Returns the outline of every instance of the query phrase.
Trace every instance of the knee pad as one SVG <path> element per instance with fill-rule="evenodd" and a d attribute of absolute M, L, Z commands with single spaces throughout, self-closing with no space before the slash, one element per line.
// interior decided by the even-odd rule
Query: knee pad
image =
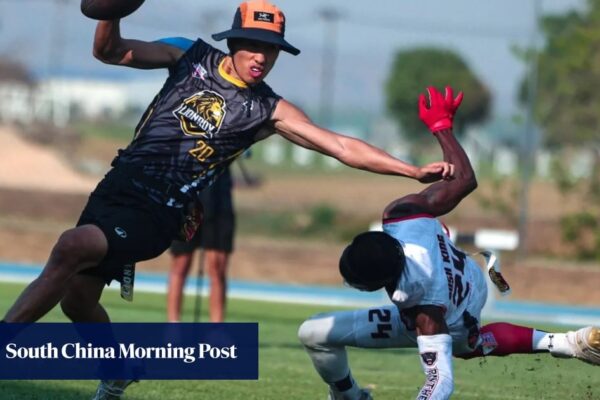
<path fill-rule="evenodd" d="M 308 347 L 318 347 L 327 344 L 327 339 L 333 327 L 333 316 L 329 316 L 328 314 L 318 314 L 304 321 L 298 329 L 298 337 L 301 343 Z"/>
<path fill-rule="evenodd" d="M 300 326 L 297 333 L 299 341 L 305 346 L 310 347 L 314 347 L 316 344 L 316 339 L 317 335 L 316 328 L 315 324 L 313 323 L 311 319 L 307 319 Z"/>

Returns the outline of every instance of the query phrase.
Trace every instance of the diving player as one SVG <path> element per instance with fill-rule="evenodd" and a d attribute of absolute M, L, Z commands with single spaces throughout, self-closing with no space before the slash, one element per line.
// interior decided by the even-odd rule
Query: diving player
<path fill-rule="evenodd" d="M 384 288 L 394 305 L 361 310 L 319 314 L 302 323 L 298 334 L 321 378 L 329 384 L 329 400 L 368 400 L 372 398 L 368 390 L 359 387 L 352 376 L 346 354 L 345 346 L 372 348 L 403 348 L 418 347 L 422 366 L 426 379 L 416 399 L 449 399 L 454 387 L 452 355 L 464 358 L 492 355 L 500 356 L 518 353 L 548 352 L 557 357 L 572 357 L 600 366 L 600 329 L 591 327 L 565 333 L 549 333 L 506 323 L 491 324 L 480 328 L 480 315 L 487 296 L 487 285 L 479 265 L 451 242 L 444 227 L 436 218 L 449 212 L 478 185 L 468 157 L 452 133 L 452 119 L 462 99 L 462 93 L 454 99 L 451 89 L 447 88 L 445 97 L 434 88 L 428 88 L 429 104 L 422 94 L 419 100 L 419 116 L 440 142 L 446 161 L 455 165 L 454 179 L 432 184 L 421 192 L 402 197 L 390 203 L 383 212 L 383 232 L 367 232 L 359 234 L 341 254 L 339 269 L 346 283 L 360 290 L 373 291 Z"/>

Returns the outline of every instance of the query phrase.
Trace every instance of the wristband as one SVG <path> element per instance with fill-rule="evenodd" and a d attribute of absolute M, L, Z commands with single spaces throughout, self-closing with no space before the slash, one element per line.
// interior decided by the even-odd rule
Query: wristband
<path fill-rule="evenodd" d="M 444 130 L 451 129 L 453 125 L 452 120 L 446 118 L 436 122 L 429 127 L 430 131 L 434 134 L 440 131 Z"/>

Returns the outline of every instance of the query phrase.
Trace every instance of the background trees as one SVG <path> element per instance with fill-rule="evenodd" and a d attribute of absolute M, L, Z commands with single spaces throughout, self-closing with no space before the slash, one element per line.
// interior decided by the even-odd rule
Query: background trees
<path fill-rule="evenodd" d="M 586 196 L 589 200 L 583 209 L 562 218 L 561 224 L 565 241 L 573 244 L 580 258 L 600 260 L 600 89 L 600 14 L 600 0 L 588 0 L 587 9 L 562 15 L 547 16 L 541 21 L 545 40 L 545 45 L 538 50 L 529 51 L 529 56 L 538 57 L 538 88 L 534 106 L 535 121 L 543 128 L 545 145 L 556 153 L 552 176 L 564 196 Z M 584 179 L 569 174 L 569 165 L 585 155 L 591 155 L 590 175 Z M 527 87 L 528 83 L 526 79 L 521 88 Z M 521 99 L 526 100 L 523 89 Z"/>
<path fill-rule="evenodd" d="M 395 57 L 385 87 L 387 109 L 393 119 L 400 124 L 407 139 L 418 146 L 424 142 L 429 142 L 428 137 L 423 135 L 424 129 L 418 118 L 417 109 L 417 97 L 419 93 L 423 93 L 427 86 L 432 85 L 442 89 L 447 85 L 451 85 L 456 91 L 460 90 L 468 94 L 462 103 L 460 112 L 456 116 L 455 122 L 459 127 L 456 133 L 462 133 L 465 125 L 484 121 L 488 116 L 491 105 L 491 95 L 486 87 L 471 70 L 464 60 L 453 51 L 433 48 L 419 48 L 399 51 Z"/>

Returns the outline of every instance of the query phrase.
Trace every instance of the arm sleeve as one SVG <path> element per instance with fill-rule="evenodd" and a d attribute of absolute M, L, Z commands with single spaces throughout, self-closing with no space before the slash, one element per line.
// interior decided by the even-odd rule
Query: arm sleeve
<path fill-rule="evenodd" d="M 194 44 L 194 41 L 186 38 L 180 37 L 172 37 L 168 38 L 163 38 L 156 41 L 157 42 L 169 45 L 180 49 L 185 52 L 186 51 Z"/>
<path fill-rule="evenodd" d="M 194 45 L 194 41 L 187 38 L 181 37 L 171 37 L 167 38 L 162 38 L 154 42 L 168 45 L 177 48 L 181 50 L 185 53 Z M 172 66 L 168 68 L 170 76 L 174 71 L 176 67 Z"/>
<path fill-rule="evenodd" d="M 446 334 L 438 334 L 436 335 L 422 335 L 417 337 L 417 341 L 419 350 L 422 368 L 426 376 L 426 380 L 416 399 L 419 400 L 444 400 L 449 399 L 453 391 L 452 348 L 452 339 L 450 335 Z"/>

